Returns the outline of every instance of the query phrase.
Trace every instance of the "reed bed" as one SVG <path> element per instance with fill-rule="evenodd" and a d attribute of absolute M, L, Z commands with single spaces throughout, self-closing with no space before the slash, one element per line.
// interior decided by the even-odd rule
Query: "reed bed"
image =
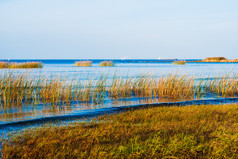
<path fill-rule="evenodd" d="M 225 97 L 233 97 L 238 95 L 238 75 L 233 75 L 231 78 L 230 75 L 224 75 L 218 80 L 210 80 L 208 84 L 209 90 L 209 92 L 213 92 L 214 93 L 218 96 Z"/>
<path fill-rule="evenodd" d="M 103 61 L 98 65 L 101 66 L 114 66 L 114 63 L 111 61 Z"/>
<path fill-rule="evenodd" d="M 178 65 L 185 65 L 186 63 L 186 61 L 175 61 L 171 64 Z"/>
<path fill-rule="evenodd" d="M 10 139 L 2 140 L 2 158 L 85 158 L 176 158 L 225 158 L 238 159 L 238 104 L 231 105 L 218 105 L 196 106 L 198 105 L 179 107 L 161 107 L 146 109 L 135 110 L 109 116 L 103 116 L 95 119 L 91 122 L 80 122 L 64 126 L 59 126 L 45 125 L 39 128 L 28 129 L 15 135 L 10 136 Z"/>
<path fill-rule="evenodd" d="M 0 63 L 0 69 L 6 68 L 15 69 L 22 69 L 37 68 L 42 68 L 43 66 L 44 65 L 40 62 L 33 62 L 17 63 L 1 62 Z"/>
<path fill-rule="evenodd" d="M 75 62 L 74 66 L 87 67 L 91 67 L 92 65 L 92 61 L 78 61 L 76 62 Z"/>
<path fill-rule="evenodd" d="M 83 83 L 80 78 L 74 78 L 67 82 L 65 78 L 54 77 L 50 77 L 42 75 L 37 77 L 29 74 L 21 74 L 5 73 L 0 76 L 0 99 L 1 103 L 5 108 L 17 105 L 29 104 L 50 103 L 54 105 L 62 102 L 69 103 L 73 101 L 98 103 L 102 103 L 105 98 L 116 100 L 121 98 L 140 97 L 144 97 L 154 99 L 161 99 L 159 98 L 175 100 L 188 100 L 202 97 L 209 93 L 219 97 L 236 97 L 238 94 L 238 76 L 236 75 L 231 76 L 227 75 L 217 79 L 196 81 L 196 78 L 183 75 L 168 75 L 157 78 L 149 75 L 142 75 L 138 78 L 129 77 L 124 79 L 115 75 L 113 79 L 109 80 L 107 75 L 101 75 L 99 79 L 91 79 Z"/>

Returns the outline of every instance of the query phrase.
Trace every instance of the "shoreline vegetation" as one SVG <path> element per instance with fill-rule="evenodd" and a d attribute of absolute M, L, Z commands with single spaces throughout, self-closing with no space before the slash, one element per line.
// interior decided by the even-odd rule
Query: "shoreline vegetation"
<path fill-rule="evenodd" d="M 42 68 L 43 66 L 44 65 L 40 62 L 32 62 L 16 63 L 17 62 L 13 63 L 5 62 L 0 62 L 0 69 L 8 68 L 11 69 L 23 69 L 38 68 Z"/>
<path fill-rule="evenodd" d="M 92 65 L 92 61 L 76 61 L 75 64 L 75 66 L 86 67 L 91 67 Z"/>
<path fill-rule="evenodd" d="M 103 116 L 94 119 L 90 122 L 78 122 L 65 126 L 45 125 L 41 127 L 28 129 L 22 132 L 12 136 L 8 139 L 2 139 L 2 158 L 85 158 L 238 158 L 238 108 L 238 104 L 232 104 L 230 105 L 210 105 L 196 106 L 196 105 L 180 107 L 161 107 L 136 110 L 118 114 Z"/>
<path fill-rule="evenodd" d="M 173 74 L 160 77 L 155 77 L 148 75 L 141 75 L 137 78 L 128 77 L 124 79 L 120 78 L 115 74 L 112 79 L 108 79 L 108 75 L 101 75 L 99 79 L 91 79 L 84 81 L 76 77 L 69 81 L 64 78 L 54 77 L 50 77 L 42 75 L 38 76 L 34 76 L 27 73 L 21 73 L 15 74 L 6 72 L 0 76 L 0 97 L 1 105 L 5 108 L 20 105 L 29 104 L 50 103 L 54 105 L 61 102 L 66 103 L 73 101 L 99 103 L 103 103 L 104 99 L 107 98 L 115 100 L 120 99 L 134 97 L 144 97 L 153 99 L 160 98 L 178 100 L 184 100 L 199 99 L 208 94 L 217 97 L 237 97 L 238 93 L 238 75 L 224 75 L 219 78 L 207 80 L 201 80 L 197 81 L 195 77 L 191 77 L 184 75 L 179 75 Z"/>
<path fill-rule="evenodd" d="M 222 62 L 227 63 L 238 63 L 238 59 L 229 59 L 231 60 L 224 58 L 226 57 L 208 57 L 203 60 L 195 61 L 186 61 L 191 63 L 194 62 L 205 62 L 203 63 L 210 62 L 219 62 L 224 63 Z"/>

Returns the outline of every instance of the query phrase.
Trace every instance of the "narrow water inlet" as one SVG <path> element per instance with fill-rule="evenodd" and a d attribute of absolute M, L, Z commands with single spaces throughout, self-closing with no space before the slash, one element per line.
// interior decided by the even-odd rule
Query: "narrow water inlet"
<path fill-rule="evenodd" d="M 185 101 L 173 102 L 165 102 L 148 104 L 144 104 L 132 105 L 116 107 L 101 108 L 88 110 L 84 110 L 79 113 L 74 113 L 67 115 L 45 117 L 43 117 L 21 121 L 17 121 L 0 124 L 0 130 L 4 131 L 3 130 L 8 128 L 11 127 L 11 128 L 16 127 L 22 127 L 22 130 L 25 126 L 34 125 L 40 125 L 44 124 L 48 122 L 61 121 L 66 121 L 66 122 L 71 120 L 87 118 L 89 119 L 91 118 L 109 114 L 119 113 L 131 110 L 141 109 L 144 108 L 160 107 L 167 106 L 165 107 L 174 106 L 178 106 L 199 105 L 207 105 L 211 104 L 214 105 L 225 104 L 238 103 L 238 97 L 233 97 L 235 98 L 219 98 L 196 100 Z"/>

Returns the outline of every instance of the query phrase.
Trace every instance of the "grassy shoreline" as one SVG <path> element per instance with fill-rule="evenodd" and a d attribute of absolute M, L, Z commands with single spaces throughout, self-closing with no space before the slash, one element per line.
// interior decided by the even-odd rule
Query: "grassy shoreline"
<path fill-rule="evenodd" d="M 238 144 L 238 104 L 233 104 L 229 105 L 218 105 L 174 107 L 163 107 L 137 110 L 119 114 L 99 117 L 94 122 L 88 123 L 76 123 L 70 126 L 56 127 L 43 127 L 26 131 L 3 142 L 2 158 L 58 158 L 72 158 L 76 157 L 85 158 L 152 158 L 156 157 L 159 158 L 165 157 L 166 158 L 238 158 Z"/>

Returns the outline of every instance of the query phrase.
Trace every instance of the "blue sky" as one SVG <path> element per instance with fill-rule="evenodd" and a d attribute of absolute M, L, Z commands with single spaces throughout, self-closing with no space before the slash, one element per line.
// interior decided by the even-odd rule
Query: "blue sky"
<path fill-rule="evenodd" d="M 204 58 L 208 56 L 224 56 L 228 58 L 238 58 L 238 0 L 232 0 L 145 0 L 40 0 L 0 0 L 0 59 L 11 59 L 64 58 L 119 58 L 123 57 L 136 58 Z"/>

